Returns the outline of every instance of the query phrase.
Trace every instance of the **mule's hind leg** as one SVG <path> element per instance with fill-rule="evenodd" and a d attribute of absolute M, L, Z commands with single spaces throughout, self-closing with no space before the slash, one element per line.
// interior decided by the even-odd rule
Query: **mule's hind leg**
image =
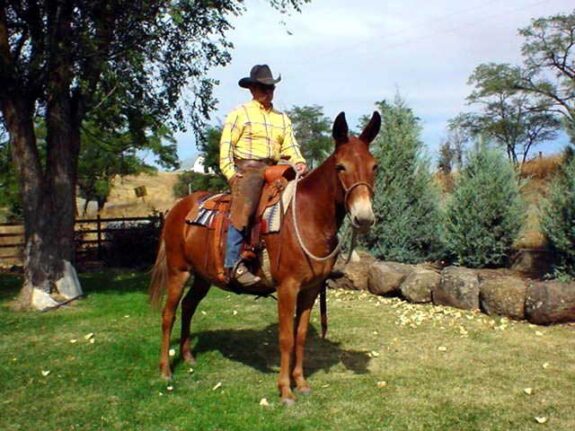
<path fill-rule="evenodd" d="M 196 275 L 193 283 L 190 289 L 182 301 L 182 319 L 180 347 L 181 356 L 185 362 L 191 364 L 195 363 L 195 360 L 191 352 L 190 343 L 190 323 L 198 305 L 208 292 L 211 286 L 209 282 L 202 278 Z"/>
<path fill-rule="evenodd" d="M 320 290 L 315 288 L 302 291 L 298 294 L 295 324 L 295 332 L 294 355 L 295 361 L 292 376 L 296 385 L 297 391 L 302 394 L 307 394 L 312 391 L 304 376 L 304 371 L 303 367 L 305 344 L 308 331 L 311 312 L 316 298 Z"/>
<path fill-rule="evenodd" d="M 167 297 L 165 305 L 162 312 L 162 337 L 160 359 L 160 372 L 162 377 L 166 379 L 171 379 L 172 375 L 170 367 L 169 355 L 170 339 L 178 305 L 183 293 L 185 284 L 190 276 L 190 272 L 177 272 L 169 273 L 167 284 Z"/>

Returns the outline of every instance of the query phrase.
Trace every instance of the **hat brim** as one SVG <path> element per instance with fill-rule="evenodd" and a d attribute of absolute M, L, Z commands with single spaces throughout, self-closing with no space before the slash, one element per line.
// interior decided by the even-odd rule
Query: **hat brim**
<path fill-rule="evenodd" d="M 269 78 L 258 79 L 254 79 L 250 77 L 247 77 L 240 79 L 238 83 L 240 87 L 244 88 L 248 88 L 252 85 L 255 84 L 270 85 L 274 85 L 281 81 L 281 77 L 280 75 L 277 79 Z"/>

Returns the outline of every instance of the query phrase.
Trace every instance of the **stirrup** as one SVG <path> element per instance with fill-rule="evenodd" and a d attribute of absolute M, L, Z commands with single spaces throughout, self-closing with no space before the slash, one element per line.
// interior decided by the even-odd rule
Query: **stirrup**
<path fill-rule="evenodd" d="M 252 286 L 260 282 L 261 278 L 251 273 L 248 269 L 243 261 L 239 261 L 234 268 L 232 272 L 232 280 L 244 287 Z"/>

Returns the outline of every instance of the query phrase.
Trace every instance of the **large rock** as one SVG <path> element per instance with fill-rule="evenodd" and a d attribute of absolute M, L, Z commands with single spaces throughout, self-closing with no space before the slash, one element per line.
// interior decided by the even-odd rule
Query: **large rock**
<path fill-rule="evenodd" d="M 480 291 L 479 295 L 481 307 L 488 315 L 500 315 L 509 317 L 514 319 L 521 320 L 525 318 L 525 304 L 527 289 L 527 284 L 520 278 L 508 276 L 504 276 L 485 280 L 482 280 L 479 287 Z"/>
<path fill-rule="evenodd" d="M 575 321 L 575 283 L 561 283 L 554 280 L 549 282 L 538 282 L 530 284 L 527 289 L 526 310 L 527 319 L 532 323 L 539 324 L 549 324 Z"/>
<path fill-rule="evenodd" d="M 358 259 L 356 260 L 352 259 L 346 267 L 344 264 L 345 258 L 337 260 L 334 270 L 327 281 L 329 288 L 356 290 L 368 290 L 368 275 L 370 266 L 377 260 L 367 252 L 359 251 L 357 253 Z"/>
<path fill-rule="evenodd" d="M 401 284 L 413 270 L 413 267 L 409 265 L 393 262 L 374 262 L 369 268 L 367 284 L 369 292 L 378 295 L 386 295 L 398 293 Z"/>
<path fill-rule="evenodd" d="M 479 309 L 479 279 L 477 274 L 472 270 L 465 268 L 455 267 L 451 266 L 444 269 L 441 274 L 441 282 L 432 290 L 432 297 L 434 304 L 441 305 L 451 306 L 463 309 Z"/>
<path fill-rule="evenodd" d="M 416 266 L 413 271 L 405 279 L 400 285 L 400 289 L 402 296 L 409 301 L 415 303 L 427 303 L 432 301 L 432 292 L 434 288 L 439 285 L 442 276 L 437 272 L 429 269 Z"/>

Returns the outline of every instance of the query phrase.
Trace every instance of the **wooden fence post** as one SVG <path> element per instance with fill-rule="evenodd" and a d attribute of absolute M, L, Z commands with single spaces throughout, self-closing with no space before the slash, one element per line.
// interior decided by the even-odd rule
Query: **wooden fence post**
<path fill-rule="evenodd" d="M 98 259 L 102 259 L 102 235 L 101 222 L 101 218 L 100 214 L 97 214 L 97 253 Z"/>

